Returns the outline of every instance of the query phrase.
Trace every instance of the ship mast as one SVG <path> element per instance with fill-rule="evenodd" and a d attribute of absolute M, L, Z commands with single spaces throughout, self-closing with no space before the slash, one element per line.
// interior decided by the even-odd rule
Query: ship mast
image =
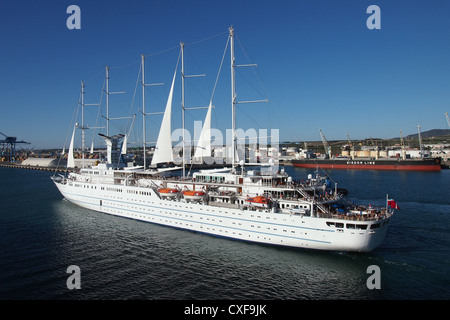
<path fill-rule="evenodd" d="M 235 68 L 238 67 L 253 67 L 258 65 L 252 64 L 236 65 L 235 62 L 234 34 L 234 28 L 230 26 L 229 30 L 230 44 L 231 68 L 231 89 L 232 111 L 232 149 L 231 153 L 232 157 L 232 171 L 236 170 L 235 169 L 236 149 L 236 143 L 237 139 L 235 131 L 236 129 L 236 104 L 251 103 L 268 102 L 268 99 L 249 101 L 237 101 L 236 93 L 236 89 Z"/>
<path fill-rule="evenodd" d="M 85 104 L 84 102 L 84 98 L 85 90 L 84 92 L 85 85 L 83 81 L 81 81 L 81 104 L 82 112 L 81 127 L 77 126 L 80 130 L 81 128 L 82 133 L 81 137 L 82 137 L 81 141 L 82 147 L 81 145 L 82 153 L 82 168 L 86 167 L 85 166 L 85 153 L 84 155 L 85 149 L 85 129 L 89 129 L 89 126 L 85 126 L 84 123 L 84 107 L 87 106 L 97 106 L 100 104 Z"/>
<path fill-rule="evenodd" d="M 81 105 L 82 109 L 81 132 L 81 139 L 82 159 L 82 166 L 84 169 L 84 161 L 85 155 L 84 157 L 85 143 L 85 135 L 84 116 L 84 105 L 85 107 L 84 100 L 84 89 L 85 85 L 83 81 L 81 83 Z"/>
<path fill-rule="evenodd" d="M 143 108 L 142 112 L 143 116 L 143 151 L 144 171 L 146 168 L 146 117 L 147 113 L 145 111 L 145 86 L 163 85 L 163 83 L 147 84 L 145 84 L 145 55 L 141 53 L 141 68 L 142 76 L 141 74 L 142 94 L 142 98 Z M 151 113 L 154 114 L 160 114 L 164 112 L 160 112 L 158 113 Z"/>
<path fill-rule="evenodd" d="M 107 123 L 106 130 L 107 128 L 106 134 L 109 138 L 110 135 L 109 130 L 109 121 L 111 120 L 124 119 L 128 119 L 132 117 L 128 117 L 110 118 L 109 115 L 109 95 L 114 94 L 121 94 L 125 93 L 124 91 L 118 92 L 109 92 L 109 78 L 110 80 L 109 71 L 110 66 L 105 66 L 106 72 L 105 76 L 106 80 L 106 90 L 103 91 L 106 93 L 106 117 Z"/>
<path fill-rule="evenodd" d="M 235 124 L 236 120 L 235 117 L 236 99 L 235 76 L 235 64 L 234 41 L 234 28 L 230 26 L 229 30 L 230 38 L 230 45 L 231 67 L 231 89 L 232 111 L 232 148 L 231 152 L 232 158 L 232 168 L 234 172 L 235 166 L 235 151 L 236 145 L 235 128 Z"/>
<path fill-rule="evenodd" d="M 181 51 L 181 60 L 182 64 L 181 67 L 182 89 L 182 99 L 181 103 L 182 111 L 182 153 L 183 157 L 182 158 L 182 178 L 186 177 L 185 176 L 185 166 L 186 162 L 185 147 L 185 111 L 187 110 L 200 109 L 204 109 L 208 107 L 186 108 L 185 105 L 185 78 L 200 77 L 204 77 L 205 75 L 206 74 L 194 75 L 185 75 L 184 52 L 184 43 L 180 41 Z M 192 140 L 190 141 L 191 145 L 192 145 Z M 189 154 L 189 158 L 190 160 L 190 156 Z"/>
<path fill-rule="evenodd" d="M 141 53 L 141 70 L 142 74 L 141 77 L 142 91 L 143 119 L 143 156 L 144 172 L 146 168 L 146 133 L 145 104 L 145 82 L 144 67 L 145 55 Z"/>

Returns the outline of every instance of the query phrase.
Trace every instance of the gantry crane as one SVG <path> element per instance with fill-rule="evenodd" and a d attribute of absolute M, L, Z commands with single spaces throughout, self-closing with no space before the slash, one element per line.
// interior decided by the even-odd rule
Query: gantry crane
<path fill-rule="evenodd" d="M 13 137 L 5 135 L 4 133 L 0 132 L 0 134 L 4 136 L 5 138 L 4 140 L 0 140 L 0 157 L 5 159 L 10 162 L 15 162 L 15 156 L 16 144 L 30 144 L 29 142 L 23 141 L 17 141 L 17 137 Z"/>

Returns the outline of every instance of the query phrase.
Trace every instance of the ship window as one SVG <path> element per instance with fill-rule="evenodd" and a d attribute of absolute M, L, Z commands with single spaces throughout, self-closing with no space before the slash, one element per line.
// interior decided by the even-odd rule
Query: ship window
<path fill-rule="evenodd" d="M 344 228 L 344 224 L 342 223 L 336 223 L 336 228 Z"/>
<path fill-rule="evenodd" d="M 380 223 L 375 224 L 371 225 L 370 229 L 375 229 L 380 227 Z"/>
<path fill-rule="evenodd" d="M 355 229 L 355 224 L 348 224 L 347 222 L 346 227 L 349 229 Z"/>
<path fill-rule="evenodd" d="M 356 229 L 364 230 L 367 229 L 367 225 L 363 224 L 357 224 L 356 227 Z"/>
<path fill-rule="evenodd" d="M 333 222 L 326 222 L 327 225 L 331 227 L 334 227 L 335 225 L 335 223 Z"/>

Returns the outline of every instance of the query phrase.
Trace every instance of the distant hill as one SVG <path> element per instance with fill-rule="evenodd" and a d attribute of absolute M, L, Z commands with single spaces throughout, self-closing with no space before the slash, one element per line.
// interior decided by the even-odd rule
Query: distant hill
<path fill-rule="evenodd" d="M 422 138 L 440 137 L 445 136 L 450 136 L 450 129 L 433 129 L 428 131 L 422 132 L 421 133 Z M 409 135 L 405 138 L 410 139 L 418 139 L 418 133 L 416 134 Z"/>

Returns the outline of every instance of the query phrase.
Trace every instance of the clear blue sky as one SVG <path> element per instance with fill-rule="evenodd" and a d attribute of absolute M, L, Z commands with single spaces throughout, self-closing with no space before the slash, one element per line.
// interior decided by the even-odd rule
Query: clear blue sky
<path fill-rule="evenodd" d="M 147 112 L 162 112 L 178 55 L 178 49 L 161 52 L 178 46 L 180 41 L 186 42 L 186 74 L 206 73 L 206 77 L 187 79 L 186 107 L 206 106 L 215 80 L 227 38 L 228 27 L 234 25 L 238 39 L 236 51 L 238 64 L 250 63 L 241 49 L 241 43 L 252 62 L 258 64 L 257 69 L 239 69 L 237 89 L 238 100 L 262 99 L 260 92 L 266 91 L 271 103 L 239 105 L 237 126 L 245 128 L 262 126 L 280 129 L 281 140 L 320 140 L 319 129 L 323 130 L 328 140 L 345 139 L 348 133 L 353 139 L 397 137 L 401 129 L 405 135 L 417 132 L 417 125 L 421 125 L 422 131 L 438 128 L 448 128 L 443 114 L 450 111 L 450 2 L 434 0 L 383 1 L 379 0 L 312 1 L 300 0 L 211 0 L 53 1 L 20 0 L 0 2 L 0 132 L 31 142 L 31 148 L 63 148 L 77 104 L 81 80 L 86 82 L 85 103 L 99 103 L 106 65 L 111 66 L 110 91 L 126 91 L 126 94 L 109 96 L 112 116 L 127 116 L 131 108 L 135 114 L 142 108 L 140 86 L 132 104 L 141 55 L 146 54 L 146 82 L 165 82 L 164 86 L 146 88 Z M 227 55 L 215 99 L 212 125 L 224 129 L 230 127 L 229 55 Z M 373 3 L 381 8 L 381 30 L 370 30 L 366 27 L 367 7 Z M 81 10 L 81 30 L 69 30 L 66 26 L 67 6 L 77 4 Z M 151 116 L 148 121 L 149 130 L 148 141 L 155 141 L 161 116 Z M 180 84 L 176 86 L 173 128 L 180 127 Z M 194 120 L 203 120 L 206 110 L 189 111 L 186 119 L 188 129 Z M 265 88 L 254 92 L 246 90 L 255 72 Z M 86 111 L 89 125 L 95 126 L 96 106 Z M 113 131 L 124 129 L 127 125 L 118 121 L 112 127 Z M 138 115 L 135 125 L 136 129 L 142 128 L 142 118 Z M 195 42 L 224 33 L 211 41 Z"/>

